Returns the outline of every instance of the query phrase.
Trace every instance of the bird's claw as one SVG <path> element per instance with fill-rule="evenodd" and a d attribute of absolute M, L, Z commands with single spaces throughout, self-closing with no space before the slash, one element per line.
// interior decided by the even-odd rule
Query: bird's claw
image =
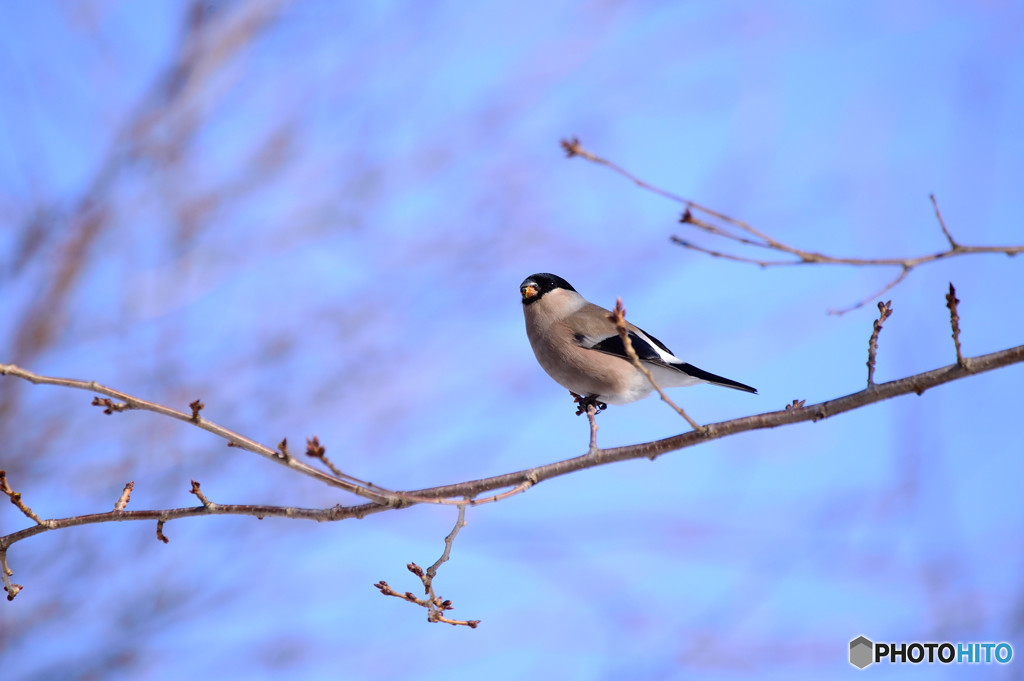
<path fill-rule="evenodd" d="M 574 401 L 577 405 L 576 415 L 581 415 L 587 412 L 588 407 L 593 406 L 596 412 L 601 412 L 607 408 L 607 404 L 597 400 L 595 396 L 591 395 L 585 397 L 570 391 L 570 393 L 573 397 Z"/>

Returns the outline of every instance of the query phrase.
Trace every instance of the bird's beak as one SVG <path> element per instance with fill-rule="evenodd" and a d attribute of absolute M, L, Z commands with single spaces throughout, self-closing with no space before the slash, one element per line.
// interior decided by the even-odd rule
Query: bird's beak
<path fill-rule="evenodd" d="M 536 286 L 532 284 L 528 284 L 521 287 L 521 294 L 524 301 L 532 298 L 537 295 L 537 290 Z"/>

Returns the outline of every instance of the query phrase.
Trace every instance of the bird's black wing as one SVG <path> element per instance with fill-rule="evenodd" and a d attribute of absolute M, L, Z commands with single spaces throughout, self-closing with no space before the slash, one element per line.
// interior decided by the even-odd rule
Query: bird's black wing
<path fill-rule="evenodd" d="M 652 341 L 669 355 L 673 354 L 664 345 L 649 335 L 645 338 L 630 330 L 628 334 L 633 348 L 640 360 L 670 366 L 666 360 L 648 340 Z M 577 334 L 576 340 L 582 346 L 629 360 L 621 335 L 617 333 L 595 342 L 581 334 Z"/>
<path fill-rule="evenodd" d="M 646 338 L 632 331 L 628 335 L 639 360 L 673 369 L 692 377 L 714 384 L 756 394 L 757 390 L 750 386 L 706 371 L 686 362 L 669 360 L 653 346 L 652 342 L 672 358 L 678 360 L 668 348 L 654 337 L 641 330 Z M 595 343 L 582 334 L 577 334 L 576 340 L 581 346 L 630 360 L 621 337 L 618 333 L 606 337 Z"/>

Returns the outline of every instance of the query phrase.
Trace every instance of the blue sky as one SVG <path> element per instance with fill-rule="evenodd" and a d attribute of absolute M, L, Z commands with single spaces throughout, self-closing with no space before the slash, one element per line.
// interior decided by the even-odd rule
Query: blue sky
<path fill-rule="evenodd" d="M 569 458 L 586 450 L 588 430 L 565 394 L 535 363 L 523 330 L 517 285 L 529 273 L 555 271 L 605 307 L 621 295 L 632 319 L 696 366 L 758 387 L 758 396 L 704 386 L 672 392 L 695 419 L 710 423 L 861 390 L 874 304 L 839 317 L 826 314 L 879 290 L 895 271 L 835 266 L 766 269 L 708 258 L 670 244 L 673 233 L 722 249 L 676 222 L 680 207 L 582 159 L 566 160 L 557 141 L 570 136 L 650 182 L 733 216 L 793 245 L 838 256 L 887 257 L 930 253 L 946 247 L 927 196 L 934 192 L 953 236 L 970 245 L 1023 244 L 1024 13 L 1014 2 L 660 3 L 312 3 L 207 3 L 204 39 L 223 46 L 230 28 L 256 16 L 260 28 L 224 57 L 210 56 L 184 35 L 185 6 L 178 2 L 17 3 L 7 7 L 0 31 L 0 291 L 0 357 L 39 372 L 94 380 L 179 408 L 201 396 L 207 417 L 267 444 L 317 435 L 344 471 L 398 490 L 462 481 Z M 22 679 L 233 677 L 352 678 L 819 678 L 854 672 L 845 659 L 849 639 L 1009 641 L 1022 651 L 1021 367 L 1012 367 L 818 422 L 731 437 L 650 461 L 627 462 L 552 480 L 504 502 L 473 510 L 435 584 L 461 617 L 484 620 L 475 631 L 426 624 L 423 612 L 371 588 L 381 578 L 400 590 L 417 588 L 404 563 L 433 563 L 455 518 L 454 509 L 422 507 L 329 525 L 232 517 L 171 522 L 159 544 L 149 524 L 102 525 L 42 535 L 14 546 L 8 555 L 24 592 L 0 609 L 0 666 Z M 131 509 L 192 506 L 191 477 L 213 501 L 326 507 L 351 500 L 179 424 L 145 414 L 100 415 L 83 395 L 0 380 L 1 469 L 45 518 L 107 510 L 127 480 L 137 481 Z M 954 361 L 944 297 L 949 281 L 959 293 L 965 355 L 983 354 L 1022 343 L 1024 280 L 1019 257 L 962 256 L 918 269 L 888 295 L 895 311 L 882 332 L 876 379 L 884 382 Z M 687 429 L 670 408 L 651 398 L 602 413 L 598 444 L 612 447 L 665 437 Z M 63 301 L 44 316 L 53 330 L 47 343 L 18 348 L 17 337 L 89 217 L 88 201 L 103 213 Z M 875 668 L 882 677 L 1009 678 L 1006 667 Z M 184 49 L 206 54 L 182 81 L 167 74 Z M 0 533 L 26 526 L 14 507 L 0 508 Z"/>

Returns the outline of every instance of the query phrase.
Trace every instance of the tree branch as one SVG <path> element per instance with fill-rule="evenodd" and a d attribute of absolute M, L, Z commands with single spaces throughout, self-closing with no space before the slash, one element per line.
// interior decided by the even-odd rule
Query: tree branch
<path fill-rule="evenodd" d="M 873 324 L 873 331 L 869 340 L 869 344 L 867 366 L 868 371 L 867 384 L 869 388 L 874 385 L 874 380 L 875 364 L 877 352 L 877 343 L 880 332 L 884 323 L 892 313 L 891 301 L 878 303 L 879 317 Z"/>
<path fill-rule="evenodd" d="M 786 405 L 785 409 L 705 425 L 706 434 L 692 431 L 651 442 L 593 451 L 579 456 L 541 466 L 477 480 L 396 493 L 405 503 L 398 505 L 374 502 L 353 506 L 337 506 L 321 509 L 251 505 L 217 505 L 214 511 L 203 506 L 161 510 L 108 512 L 61 519 L 43 520 L 42 524 L 0 537 L 0 551 L 22 539 L 53 529 L 112 521 L 169 519 L 216 514 L 301 518 L 323 522 L 365 517 L 370 514 L 441 500 L 457 505 L 472 505 L 505 498 L 540 482 L 577 471 L 631 459 L 651 458 L 737 433 L 772 428 L 807 421 L 818 421 L 865 406 L 910 393 L 922 394 L 927 390 L 940 385 L 1015 364 L 1024 362 L 1024 344 L 996 352 L 964 359 L 963 364 L 954 364 L 884 383 L 877 383 L 868 388 L 845 396 L 806 406 Z M 486 500 L 466 501 L 486 492 L 504 488 L 514 488 Z"/>
<path fill-rule="evenodd" d="M 950 318 L 952 333 L 952 337 L 954 342 L 957 361 L 957 365 L 963 365 L 964 361 L 962 354 L 960 339 L 960 333 L 958 307 L 959 299 L 956 298 L 956 292 L 952 283 L 950 283 L 948 292 L 946 295 L 947 306 L 950 312 Z"/>
<path fill-rule="evenodd" d="M 913 269 L 921 265 L 956 256 L 971 254 L 997 253 L 1013 256 L 1024 252 L 1024 245 L 1000 246 L 963 246 L 953 238 L 942 217 L 933 193 L 930 198 L 938 223 L 950 247 L 943 251 L 907 258 L 853 258 L 832 256 L 791 246 L 756 229 L 744 221 L 733 218 L 646 182 L 612 162 L 585 149 L 576 137 L 560 141 L 569 158 L 577 156 L 606 167 L 623 176 L 642 188 L 686 206 L 679 222 L 696 228 L 708 234 L 734 243 L 773 251 L 790 257 L 783 260 L 771 260 L 752 258 L 703 247 L 677 236 L 670 237 L 672 242 L 685 248 L 719 258 L 766 267 L 817 264 L 883 267 L 900 267 L 900 272 L 879 291 L 845 308 L 829 310 L 829 314 L 840 315 L 861 307 L 881 296 L 904 280 Z"/>
<path fill-rule="evenodd" d="M 379 503 L 399 505 L 404 503 L 390 491 L 364 483 L 348 476 L 334 476 L 311 467 L 292 457 L 285 448 L 274 450 L 199 416 L 199 411 L 204 406 L 197 399 L 190 404 L 190 412 L 186 413 L 163 405 L 145 400 L 102 385 L 96 382 L 39 375 L 11 364 L 0 364 L 0 376 L 7 375 L 18 377 L 35 384 L 61 386 L 105 395 L 107 398 L 94 398 L 92 405 L 104 407 L 104 413 L 109 414 L 131 410 L 145 410 L 189 423 L 228 441 L 229 445 L 255 453 L 326 484 L 348 491 Z"/>
<path fill-rule="evenodd" d="M 1003 367 L 1024 362 L 1024 344 L 985 355 L 965 359 L 965 366 L 951 365 L 881 384 L 841 397 L 808 406 L 790 408 L 706 425 L 707 435 L 693 431 L 646 443 L 606 449 L 538 467 L 469 482 L 423 489 L 411 493 L 421 497 L 473 496 L 486 491 L 519 484 L 528 478 L 540 482 L 580 470 L 632 459 L 645 458 L 653 459 L 663 454 L 693 446 L 707 440 L 713 440 L 737 433 L 772 428 L 807 421 L 815 422 L 871 404 L 911 393 L 922 394 L 927 390 L 943 384 Z M 358 506 L 365 514 L 388 510 L 372 504 Z"/>
<path fill-rule="evenodd" d="M 481 620 L 455 620 L 444 615 L 445 612 L 454 608 L 451 600 L 447 600 L 437 596 L 433 587 L 433 581 L 440 566 L 449 560 L 452 546 L 455 538 L 465 525 L 465 516 L 466 504 L 458 506 L 458 516 L 454 527 L 444 541 L 445 547 L 441 556 L 425 571 L 415 563 L 409 563 L 406 568 L 420 579 L 424 588 L 426 598 L 418 598 L 410 592 L 400 593 L 391 588 L 383 579 L 374 585 L 383 595 L 397 597 L 428 609 L 428 621 L 434 623 L 445 623 L 455 626 L 467 626 L 471 628 L 476 628 Z"/>
<path fill-rule="evenodd" d="M 202 403 L 195 399 L 186 413 L 132 396 L 97 383 L 38 375 L 10 364 L 0 364 L 0 375 L 14 376 L 33 383 L 87 390 L 107 396 L 92 400 L 108 414 L 135 409 L 143 409 L 184 421 L 227 439 L 229 444 L 251 451 L 329 484 L 370 499 L 366 504 L 315 509 L 261 505 L 227 505 L 210 502 L 194 479 L 190 490 L 202 503 L 197 507 L 140 511 L 125 511 L 135 484 L 129 481 L 110 512 L 44 520 L 23 501 L 22 495 L 10 487 L 4 471 L 0 471 L 0 490 L 36 525 L 0 537 L 0 574 L 10 601 L 23 587 L 12 582 L 6 554 L 11 544 L 47 531 L 88 524 L 134 520 L 157 520 L 156 537 L 166 543 L 163 527 L 167 520 L 202 515 L 242 515 L 336 521 L 426 503 L 458 505 L 459 515 L 455 526 L 445 541 L 445 553 L 426 573 L 412 562 L 408 568 L 422 578 L 428 599 L 396 593 L 383 581 L 376 585 L 385 595 L 399 596 L 428 608 L 431 620 L 473 626 L 475 621 L 448 620 L 442 613 L 451 606 L 434 595 L 430 584 L 439 566 L 448 559 L 453 539 L 464 524 L 466 506 L 495 502 L 523 492 L 541 481 L 589 468 L 641 457 L 653 459 L 662 454 L 741 432 L 770 428 L 808 420 L 815 421 L 910 392 L 920 395 L 926 390 L 945 383 L 1024 361 L 1024 345 L 972 358 L 962 357 L 959 339 L 959 321 L 955 291 L 951 285 L 945 300 L 950 311 L 957 364 L 881 384 L 873 382 L 879 332 L 892 310 L 888 303 L 881 304 L 869 343 L 867 387 L 862 391 L 810 406 L 796 399 L 777 411 L 701 426 L 686 417 L 695 430 L 661 440 L 605 450 L 596 446 L 596 403 L 585 405 L 591 427 L 590 447 L 584 455 L 526 470 L 478 480 L 408 492 L 391 492 L 343 474 L 325 456 L 325 449 L 316 437 L 307 439 L 306 455 L 320 460 L 334 472 L 334 476 L 300 463 L 289 454 L 285 439 L 275 451 L 200 417 Z M 624 309 L 619 299 L 609 318 L 617 324 L 631 359 L 641 365 L 629 342 Z M 662 392 L 651 375 L 647 377 L 665 400 L 685 416 Z M 504 488 L 511 488 L 486 498 L 476 499 L 481 493 Z"/>

